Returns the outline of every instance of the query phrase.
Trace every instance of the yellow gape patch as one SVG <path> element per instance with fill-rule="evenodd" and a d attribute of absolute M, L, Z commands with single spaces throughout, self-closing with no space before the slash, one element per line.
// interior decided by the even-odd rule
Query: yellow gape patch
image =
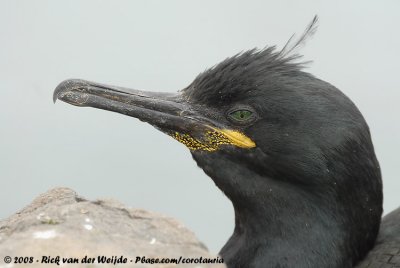
<path fill-rule="evenodd" d="M 252 148 L 257 145 L 248 137 L 239 131 L 224 129 L 210 128 L 213 130 L 206 131 L 204 135 L 204 139 L 200 140 L 193 137 L 187 134 L 183 134 L 176 132 L 170 136 L 182 143 L 191 150 L 202 150 L 212 152 L 218 150 L 221 145 L 233 145 L 237 146 L 241 148 Z"/>

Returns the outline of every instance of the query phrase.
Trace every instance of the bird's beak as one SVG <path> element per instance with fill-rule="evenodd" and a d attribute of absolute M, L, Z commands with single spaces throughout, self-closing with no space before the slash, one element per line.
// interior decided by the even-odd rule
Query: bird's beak
<path fill-rule="evenodd" d="M 201 115 L 194 109 L 193 105 L 184 100 L 181 94 L 162 93 L 148 92 L 113 86 L 106 85 L 77 79 L 71 79 L 63 82 L 58 85 L 54 92 L 53 99 L 54 102 L 58 99 L 76 106 L 87 107 L 92 107 L 115 112 L 127 115 L 148 123 L 183 143 L 191 150 L 196 150 L 215 151 L 222 145 L 229 144 L 244 148 L 250 148 L 255 147 L 254 142 L 242 133 L 238 131 L 226 129 L 209 119 Z"/>

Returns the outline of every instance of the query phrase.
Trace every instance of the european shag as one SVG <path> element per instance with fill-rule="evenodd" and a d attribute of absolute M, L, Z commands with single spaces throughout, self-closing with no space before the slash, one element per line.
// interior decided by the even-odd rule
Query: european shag
<path fill-rule="evenodd" d="M 315 19 L 298 41 L 290 42 L 281 52 L 271 47 L 242 52 L 225 60 L 197 76 L 191 84 L 177 93 L 153 93 L 74 79 L 64 81 L 55 89 L 54 100 L 59 99 L 72 105 L 94 107 L 127 115 L 148 123 L 186 145 L 197 163 L 233 203 L 235 215 L 235 226 L 233 234 L 220 252 L 229 268 L 302 267 L 400 267 L 400 208 L 383 218 L 380 229 L 382 210 L 382 189 L 381 174 L 372 143 L 368 126 L 360 112 L 349 98 L 332 85 L 304 71 L 298 55 L 292 51 L 315 30 Z"/>

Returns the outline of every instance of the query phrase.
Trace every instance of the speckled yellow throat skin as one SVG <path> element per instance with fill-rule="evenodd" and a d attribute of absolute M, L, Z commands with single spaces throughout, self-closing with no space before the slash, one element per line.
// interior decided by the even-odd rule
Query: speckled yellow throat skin
<path fill-rule="evenodd" d="M 182 143 L 191 150 L 201 150 L 211 152 L 218 150 L 221 145 L 234 145 L 241 148 L 252 148 L 257 145 L 248 137 L 239 131 L 224 129 L 211 128 L 211 130 L 205 132 L 203 140 L 196 139 L 188 134 L 184 134 L 177 132 L 173 133 L 171 136 L 175 139 Z"/>

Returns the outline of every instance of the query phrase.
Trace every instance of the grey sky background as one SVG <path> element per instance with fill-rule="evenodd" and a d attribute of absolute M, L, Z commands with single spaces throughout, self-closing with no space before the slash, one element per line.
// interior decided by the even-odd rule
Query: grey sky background
<path fill-rule="evenodd" d="M 79 78 L 116 85 L 154 91 L 176 91 L 188 85 L 198 73 L 239 51 L 276 44 L 280 49 L 294 32 L 301 33 L 316 13 L 320 18 L 320 26 L 316 35 L 302 50 L 306 60 L 314 60 L 308 71 L 338 87 L 355 102 L 364 115 L 370 126 L 377 155 L 384 174 L 385 214 L 400 205 L 400 181 L 398 177 L 400 142 L 399 114 L 400 6 L 400 1 L 299 1 L 172 1 L 83 1 L 79 0 L 57 1 L 2 1 L 0 6 L 0 218 L 5 218 L 29 203 L 39 194 L 53 187 L 66 186 L 89 198 L 108 197 L 117 199 L 129 206 L 157 211 L 179 219 L 195 233 L 213 252 L 217 252 L 232 233 L 234 216 L 230 203 L 207 176 L 199 169 L 184 146 L 138 120 L 113 113 L 89 108 L 79 108 L 63 103 L 52 104 L 52 93 L 57 84 L 66 78 Z"/>

